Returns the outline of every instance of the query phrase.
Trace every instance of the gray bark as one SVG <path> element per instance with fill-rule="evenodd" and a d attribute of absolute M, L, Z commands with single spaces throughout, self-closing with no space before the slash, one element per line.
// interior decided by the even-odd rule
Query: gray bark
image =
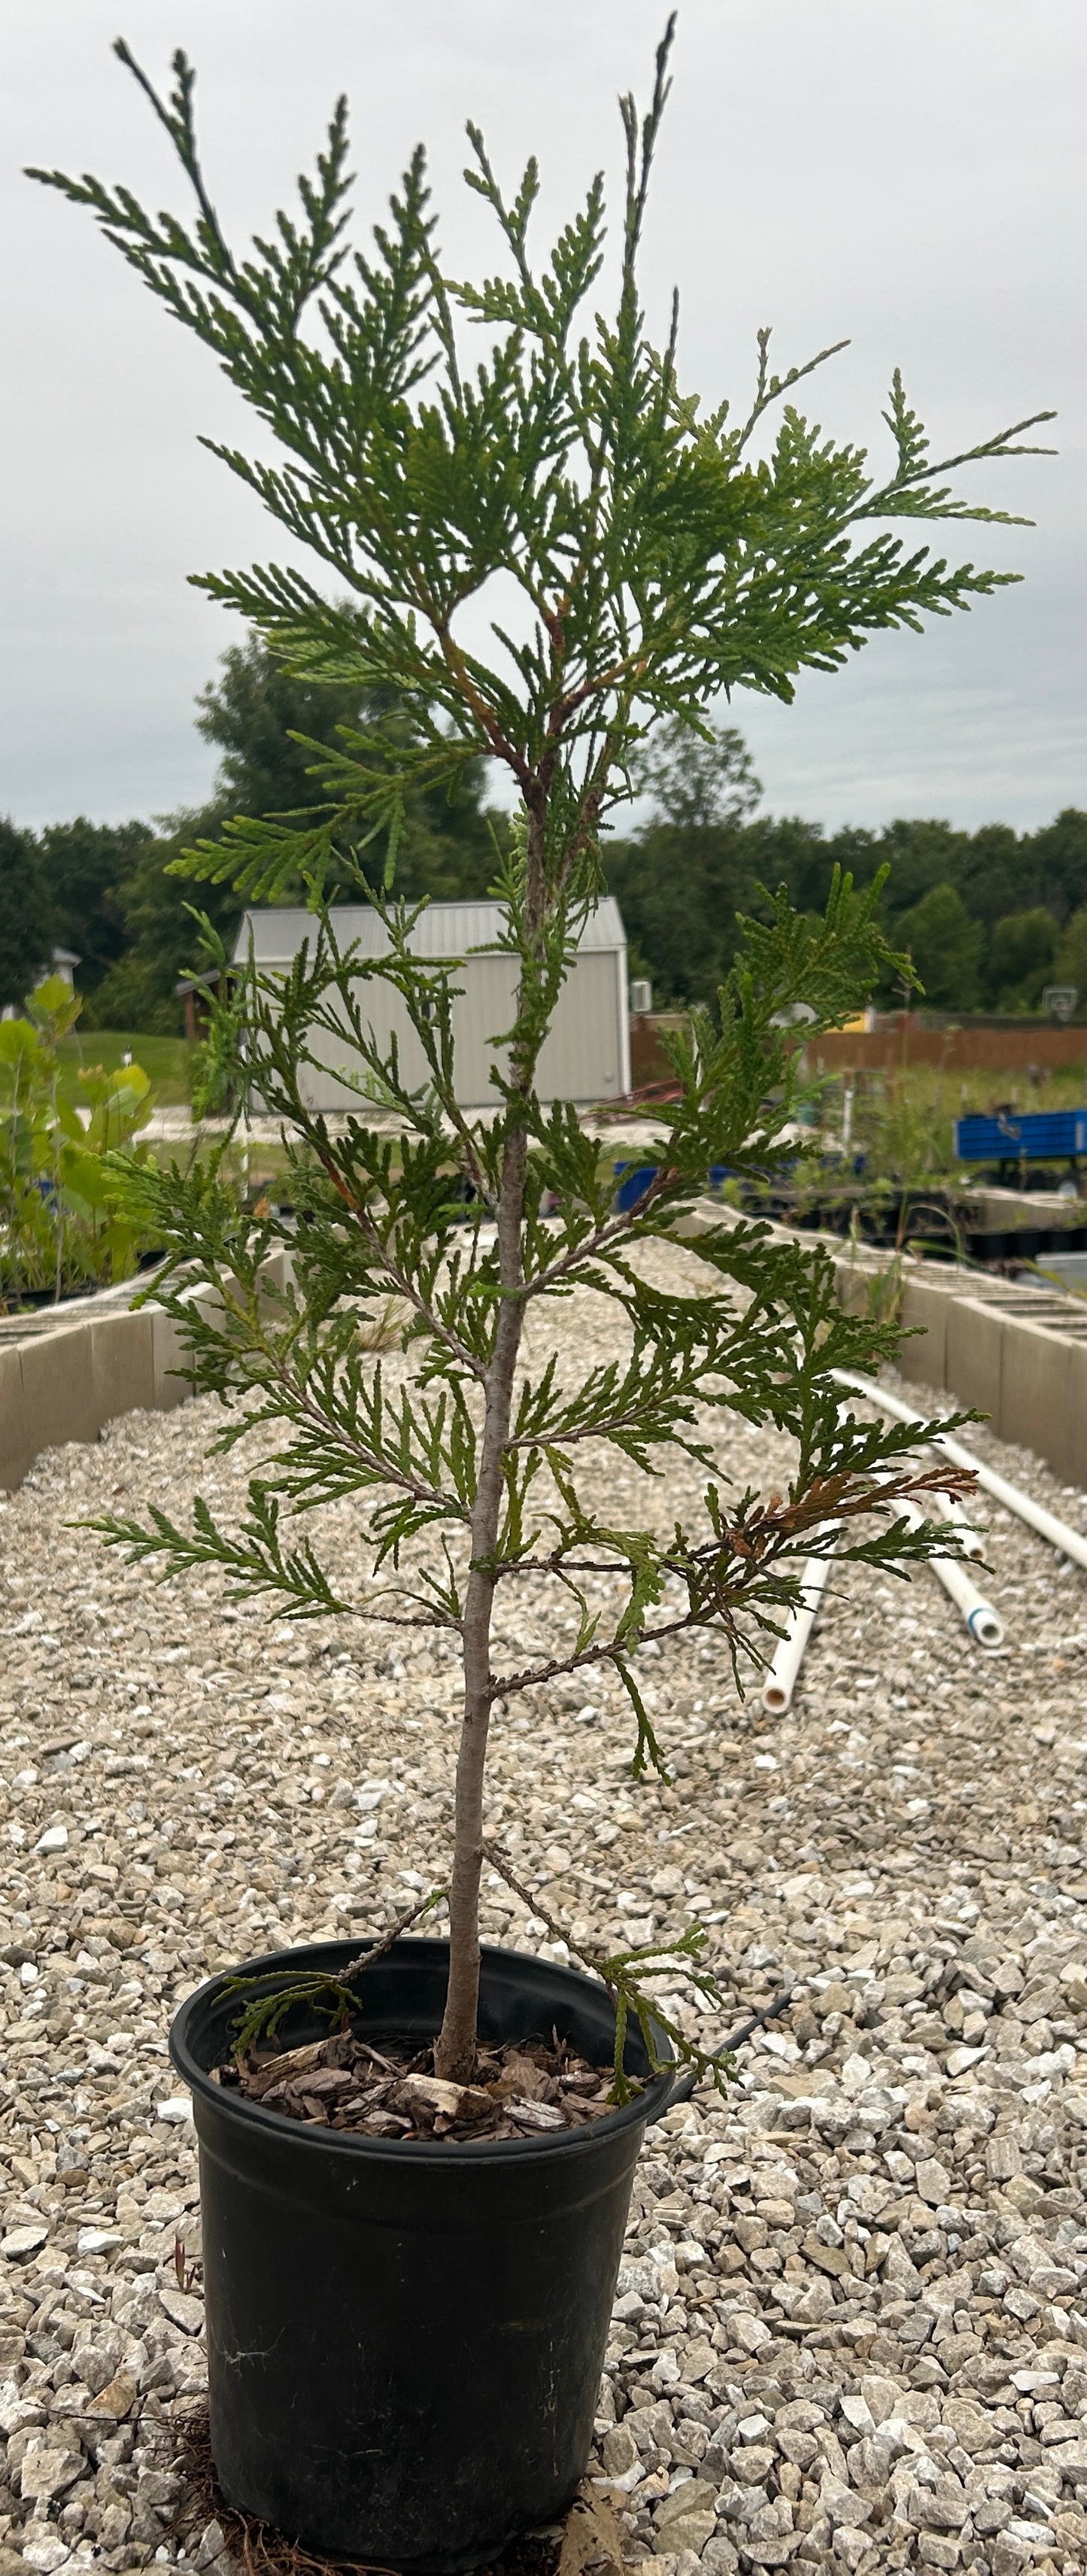
<path fill-rule="evenodd" d="M 483 1860 L 485 1771 L 491 1708 L 491 1625 L 495 1584 L 489 1568 L 497 1542 L 503 1502 L 503 1459 L 511 1421 L 516 1369 L 524 1318 L 521 1232 L 527 1162 L 527 1139 L 523 1128 L 514 1127 L 505 1146 L 497 1216 L 499 1271 L 502 1287 L 512 1292 L 502 1303 L 485 1388 L 479 1476 L 471 1527 L 472 1566 L 466 1589 L 463 1629 L 464 1701 L 455 1790 L 454 1857 L 450 1888 L 450 1968 L 445 2013 L 435 2052 L 435 2072 L 446 2081 L 470 2082 L 475 2064 L 480 1966 L 479 1891 Z M 529 823 L 529 932 L 539 927 L 544 905 L 542 819 Z M 514 1045 L 511 1069 L 516 1088 L 527 1098 L 534 1073 L 535 1049 L 518 1050 Z M 523 974 L 517 1018 L 524 1006 Z"/>

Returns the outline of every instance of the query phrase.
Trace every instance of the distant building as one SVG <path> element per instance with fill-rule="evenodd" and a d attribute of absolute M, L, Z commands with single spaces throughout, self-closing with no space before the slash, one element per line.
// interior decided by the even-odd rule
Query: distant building
<path fill-rule="evenodd" d="M 604 896 L 587 920 L 539 1062 L 538 1091 L 543 1101 L 562 1099 L 581 1105 L 623 1097 L 631 1088 L 626 936 L 616 901 Z M 420 915 L 411 937 L 412 952 L 423 960 L 456 962 L 455 984 L 462 989 L 453 1004 L 457 1096 L 462 1108 L 494 1106 L 500 1097 L 490 1078 L 495 1036 L 508 1029 L 513 1016 L 517 958 L 493 947 L 502 927 L 502 907 L 491 901 L 433 902 Z M 269 975 L 290 969 L 303 943 L 315 939 L 316 918 L 304 909 L 272 908 L 249 911 L 241 925 L 234 962 L 246 958 L 251 937 L 257 966 Z M 426 1061 L 399 994 L 383 979 L 359 979 L 370 1026 L 383 1053 L 395 1033 L 403 1078 L 414 1089 L 426 1079 Z M 307 1095 L 311 1107 L 335 1111 L 358 1103 L 359 1093 L 343 1077 L 360 1071 L 346 1035 L 341 1049 L 330 1037 L 318 1041 L 323 1065 L 308 1076 Z M 364 959 L 388 954 L 389 938 L 376 911 L 366 905 L 335 907 L 330 916 L 340 950 L 354 944 Z"/>
<path fill-rule="evenodd" d="M 41 965 L 31 979 L 32 989 L 52 977 L 58 977 L 70 990 L 74 990 L 74 971 L 81 961 L 79 955 L 57 945 L 51 950 L 48 962 Z M 0 1020 L 10 1021 L 24 1016 L 23 1010 L 10 1002 L 0 1010 Z"/>
<path fill-rule="evenodd" d="M 218 970 L 212 970 L 206 976 L 181 979 L 174 987 L 176 997 L 182 1001 L 185 1020 L 185 1034 L 188 1041 L 195 1044 L 206 1037 L 209 1017 L 208 994 L 218 996 L 220 981 Z"/>

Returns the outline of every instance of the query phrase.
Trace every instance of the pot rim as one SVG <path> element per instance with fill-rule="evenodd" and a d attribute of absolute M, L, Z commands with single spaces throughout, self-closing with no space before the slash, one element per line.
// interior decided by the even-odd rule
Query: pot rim
<path fill-rule="evenodd" d="M 237 1968 L 222 1969 L 195 1990 L 175 2012 L 168 2039 L 171 2063 L 194 2096 L 230 2121 L 295 2143 L 300 2152 L 335 2153 L 398 2165 L 421 2162 L 443 2172 L 455 2164 L 539 2159 L 560 2152 L 589 2152 L 595 2143 L 640 2120 L 650 2126 L 669 2108 L 677 2069 L 674 2064 L 644 2082 L 643 2090 L 622 2106 L 576 2128 L 535 2134 L 524 2139 L 442 2140 L 378 2138 L 304 2123 L 216 2084 L 192 2053 L 187 2030 L 193 2014 L 238 1976 L 270 1975 L 290 1962 L 324 1961 L 331 1947 L 356 1951 L 376 1946 L 377 1935 L 344 1942 L 323 1942 L 266 1954 Z M 522 1964 L 535 1970 L 551 1968 L 596 1992 L 607 1993 L 602 1983 L 581 1969 L 495 1944 L 481 1944 L 481 1958 Z M 448 1949 L 448 1941 L 404 1934 L 387 1956 L 424 1945 Z M 661 2054 L 672 2053 L 667 2034 L 656 2029 Z"/>

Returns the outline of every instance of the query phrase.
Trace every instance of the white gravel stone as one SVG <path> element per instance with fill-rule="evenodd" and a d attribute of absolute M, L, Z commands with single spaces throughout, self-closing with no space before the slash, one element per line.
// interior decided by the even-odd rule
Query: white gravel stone
<path fill-rule="evenodd" d="M 22 2262 L 35 2253 L 48 2241 L 49 2227 L 32 2223 L 11 2228 L 0 2241 L 0 2253 L 10 2262 Z"/>

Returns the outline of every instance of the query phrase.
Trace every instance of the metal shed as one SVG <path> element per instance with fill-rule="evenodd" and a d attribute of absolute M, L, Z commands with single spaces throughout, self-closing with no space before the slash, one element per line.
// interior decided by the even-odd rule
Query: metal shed
<path fill-rule="evenodd" d="M 607 895 L 588 918 L 540 1060 L 538 1080 L 542 1100 L 562 1099 L 583 1105 L 624 1096 L 631 1088 L 626 936 L 617 902 Z M 502 929 L 502 907 L 491 901 L 430 903 L 415 925 L 410 946 L 419 958 L 458 962 L 459 997 L 452 1004 L 458 1101 L 467 1110 L 495 1105 L 499 1096 L 489 1076 L 495 1056 L 494 1035 L 508 1028 L 513 1015 L 516 959 L 493 946 Z M 251 910 L 243 919 L 235 952 L 237 963 L 247 956 L 251 937 L 257 965 L 265 972 L 286 971 L 317 926 L 308 910 L 283 907 Z M 399 995 L 384 980 L 359 981 L 370 1005 L 369 1024 L 384 1051 L 395 1033 L 404 1077 L 414 1086 L 425 1079 L 425 1060 Z M 357 1070 L 346 1038 L 341 1057 L 331 1039 L 323 1039 L 324 1069 L 309 1076 L 309 1105 L 330 1111 L 358 1104 L 358 1093 L 345 1078 Z M 366 905 L 333 907 L 330 916 L 340 950 L 354 944 L 364 959 L 388 953 L 389 937 L 376 911 Z"/>

